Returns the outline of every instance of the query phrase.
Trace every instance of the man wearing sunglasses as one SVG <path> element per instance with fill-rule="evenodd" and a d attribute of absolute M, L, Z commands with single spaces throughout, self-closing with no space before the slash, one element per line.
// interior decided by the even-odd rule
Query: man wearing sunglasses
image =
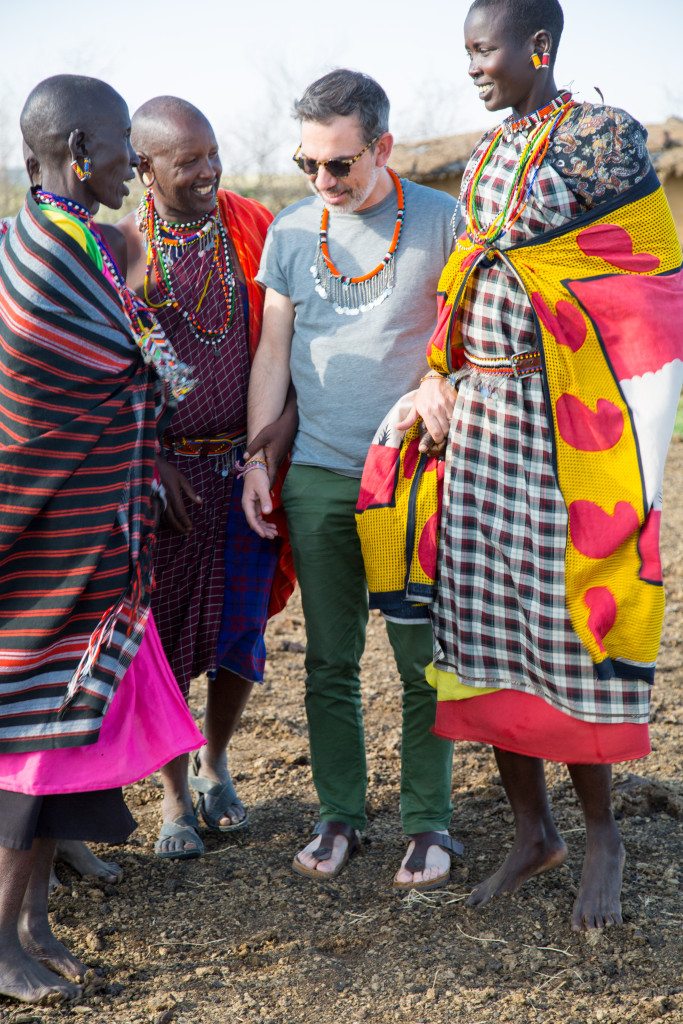
<path fill-rule="evenodd" d="M 321 807 L 316 836 L 292 861 L 295 872 L 320 881 L 337 876 L 358 847 L 358 831 L 365 827 L 366 768 L 359 671 L 368 615 L 368 595 L 354 515 L 364 461 L 379 419 L 401 395 L 415 387 L 425 371 L 425 345 L 434 325 L 437 279 L 454 243 L 451 223 L 457 204 L 451 196 L 399 179 L 388 166 L 393 140 L 388 130 L 389 101 L 380 86 L 365 74 L 341 69 L 311 84 L 294 108 L 302 132 L 294 160 L 308 179 L 313 195 L 283 210 L 270 228 L 257 279 L 267 287 L 261 341 L 253 364 L 249 394 L 249 439 L 281 414 L 291 377 L 297 392 L 299 425 L 283 497 L 307 627 L 306 698 L 313 776 Z M 430 624 L 387 621 L 387 630 L 403 685 L 401 809 L 403 828 L 412 841 L 393 885 L 403 888 L 432 888 L 449 880 L 450 852 L 458 846 L 449 837 L 452 746 L 431 734 L 436 700 L 423 675 L 433 653 Z M 275 537 L 275 528 L 263 518 L 271 509 L 266 458 L 250 449 L 243 503 L 249 524 L 263 537 Z"/>

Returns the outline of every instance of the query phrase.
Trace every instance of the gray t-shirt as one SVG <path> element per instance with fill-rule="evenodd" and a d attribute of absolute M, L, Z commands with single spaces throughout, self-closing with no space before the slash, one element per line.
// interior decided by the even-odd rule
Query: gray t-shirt
<path fill-rule="evenodd" d="M 299 428 L 293 447 L 293 462 L 325 468 L 349 476 L 360 477 L 373 434 L 384 416 L 400 396 L 415 387 L 427 368 L 425 351 L 435 324 L 437 282 L 454 244 L 451 220 L 458 203 L 450 195 L 402 179 L 405 197 L 405 218 L 395 259 L 395 290 L 378 306 L 353 316 L 336 313 L 334 304 L 317 294 L 311 268 L 315 261 L 323 203 L 314 195 L 289 206 L 278 215 L 269 229 L 257 280 L 293 301 L 295 315 L 290 368 L 298 398 Z M 396 218 L 396 195 L 394 189 L 384 200 L 369 209 L 347 215 L 331 211 L 328 228 L 329 255 L 341 274 L 360 277 L 377 266 L 388 249 Z"/>

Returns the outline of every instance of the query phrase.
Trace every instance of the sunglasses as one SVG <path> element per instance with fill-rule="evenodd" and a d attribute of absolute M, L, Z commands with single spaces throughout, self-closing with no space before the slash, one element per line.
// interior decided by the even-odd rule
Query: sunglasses
<path fill-rule="evenodd" d="M 380 137 L 379 135 L 374 138 L 355 156 L 350 158 L 337 158 L 319 161 L 305 156 L 301 151 L 301 143 L 298 147 L 292 159 L 303 172 L 310 177 L 316 175 L 322 166 L 335 178 L 344 178 L 349 175 L 351 168 Z"/>

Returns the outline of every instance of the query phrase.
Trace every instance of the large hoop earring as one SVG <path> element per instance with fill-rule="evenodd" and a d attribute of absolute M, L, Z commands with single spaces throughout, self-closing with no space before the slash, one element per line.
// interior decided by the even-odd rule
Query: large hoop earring
<path fill-rule="evenodd" d="M 90 179 L 92 172 L 92 162 L 89 156 L 85 156 L 83 160 L 83 168 L 80 167 L 77 160 L 72 161 L 71 166 L 78 179 L 82 182 Z"/>

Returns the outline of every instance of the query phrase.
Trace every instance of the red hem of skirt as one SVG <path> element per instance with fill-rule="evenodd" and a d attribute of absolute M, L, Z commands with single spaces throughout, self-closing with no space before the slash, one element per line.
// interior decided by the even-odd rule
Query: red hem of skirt
<path fill-rule="evenodd" d="M 524 692 L 506 689 L 472 698 L 438 702 L 434 734 L 446 739 L 484 743 L 516 754 L 569 764 L 604 764 L 641 759 L 651 753 L 648 724 L 618 723 L 595 723 L 577 719 L 554 708 L 541 698 Z"/>

